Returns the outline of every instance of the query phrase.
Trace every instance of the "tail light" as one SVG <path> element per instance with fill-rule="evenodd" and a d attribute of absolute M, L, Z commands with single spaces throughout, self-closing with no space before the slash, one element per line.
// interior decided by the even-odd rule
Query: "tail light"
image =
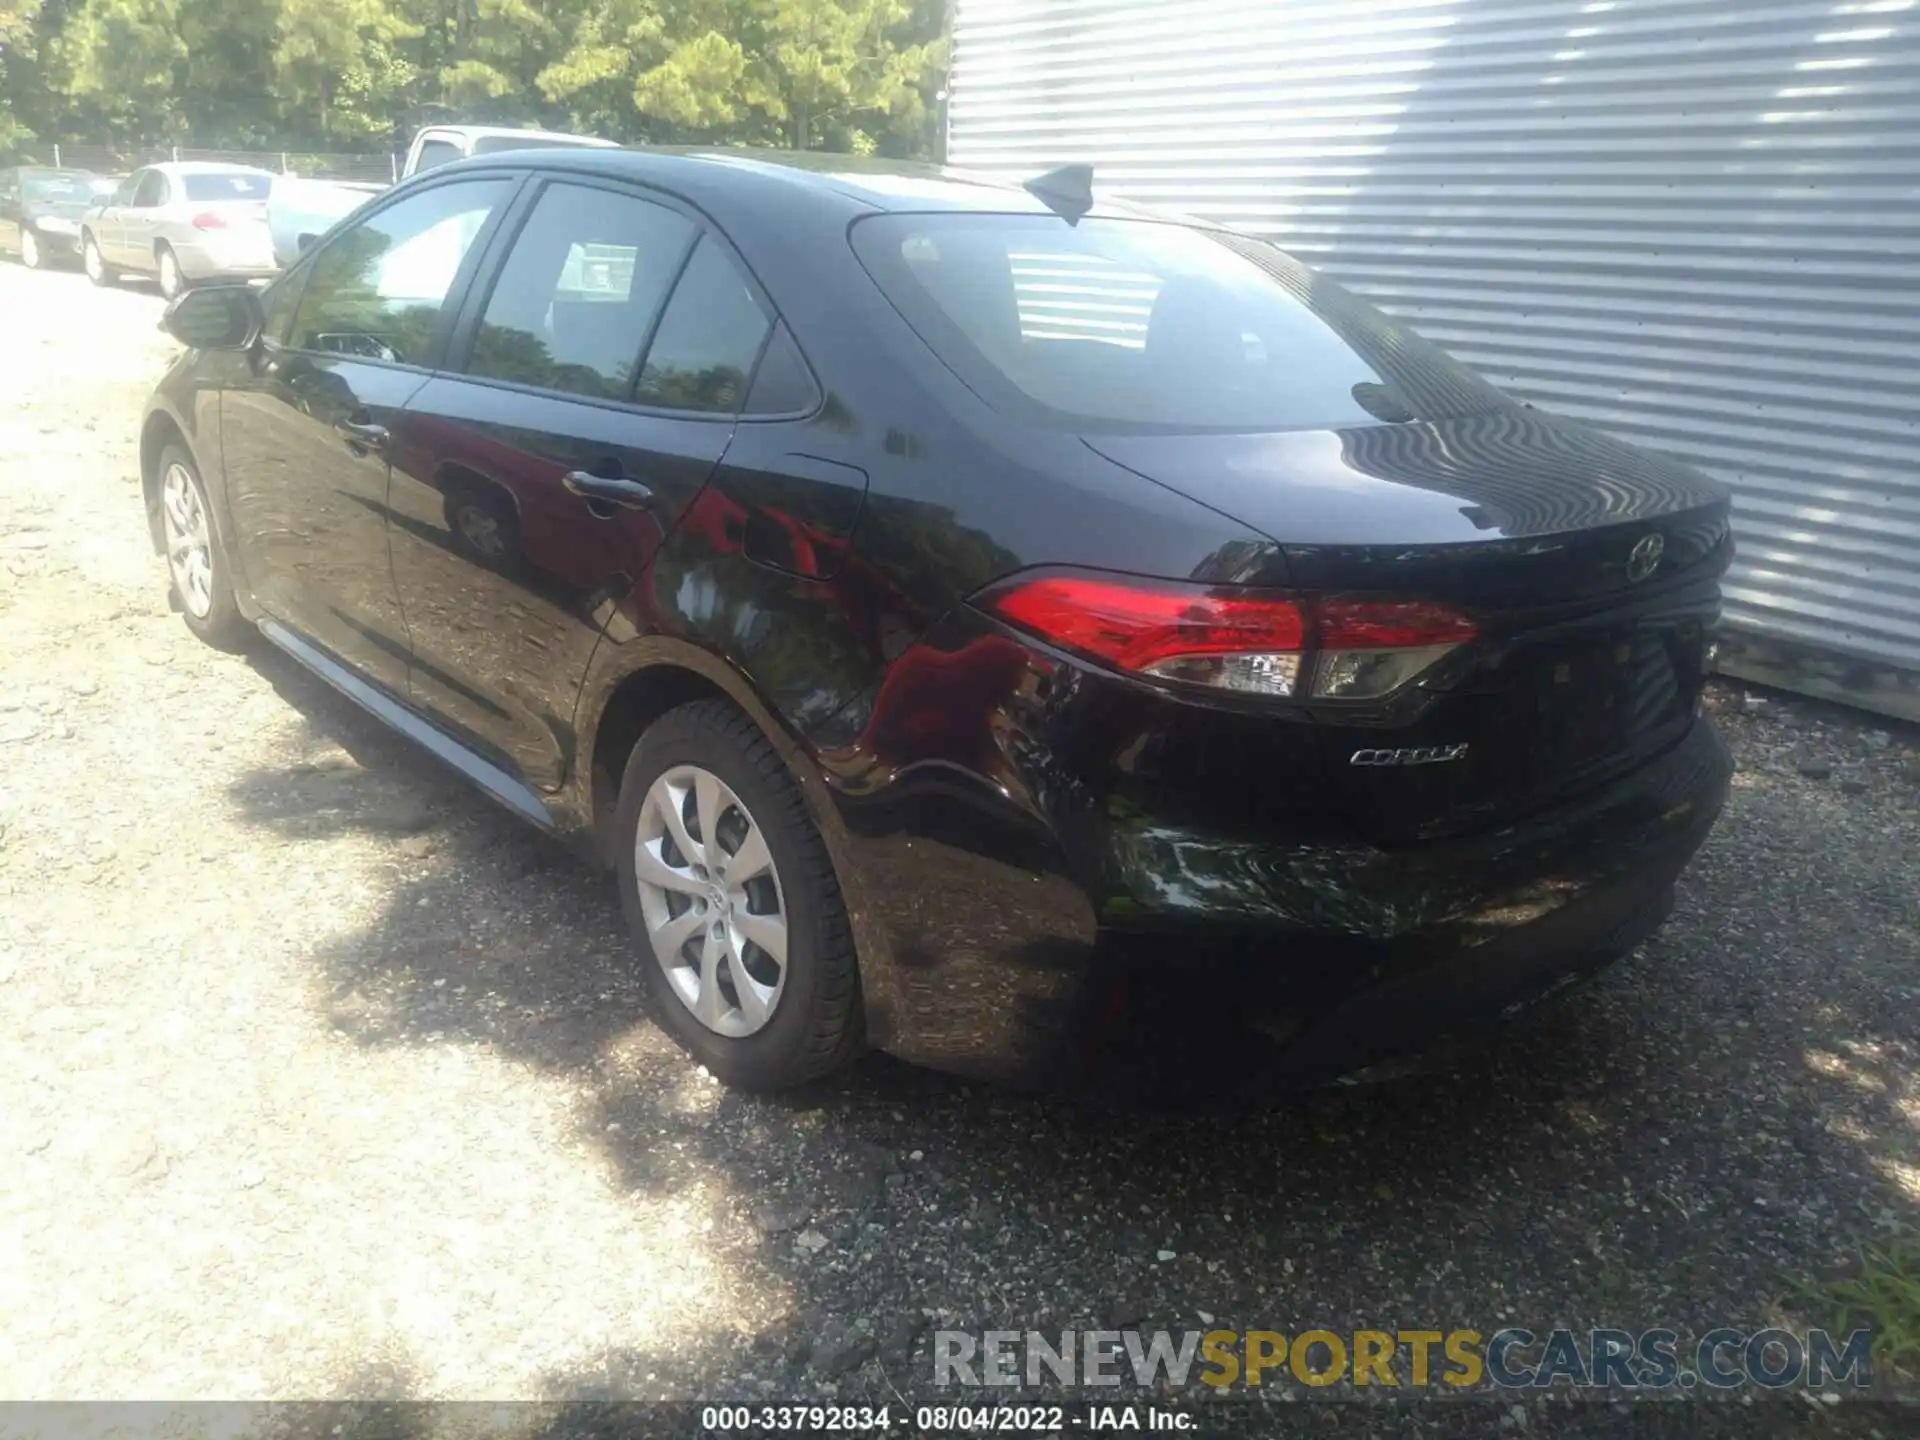
<path fill-rule="evenodd" d="M 204 212 L 193 217 L 191 224 L 195 229 L 204 231 L 228 228 L 228 222 L 226 218 L 217 212 Z"/>
<path fill-rule="evenodd" d="M 1238 591 L 1164 581 L 1055 572 L 1016 579 L 978 596 L 975 603 L 1013 626 L 1123 672 L 1239 693 L 1337 700 L 1377 699 L 1397 691 L 1478 632 L 1470 618 L 1436 603 Z"/>

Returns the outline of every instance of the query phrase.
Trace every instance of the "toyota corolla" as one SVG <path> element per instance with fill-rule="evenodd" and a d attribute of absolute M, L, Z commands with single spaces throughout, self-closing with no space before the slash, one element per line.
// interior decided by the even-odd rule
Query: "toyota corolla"
<path fill-rule="evenodd" d="M 1389 1067 L 1585 976 L 1651 934 L 1723 803 L 1731 766 L 1699 699 L 1730 541 L 1724 492 L 1691 468 L 1516 402 L 1267 242 L 1094 199 L 1084 170 L 1017 185 L 833 157 L 609 151 L 513 152 L 435 169 L 359 211 L 265 290 L 210 286 L 176 301 L 166 323 L 188 346 L 147 411 L 141 453 L 150 526 L 187 626 L 220 646 L 264 638 L 521 816 L 612 869 L 662 1023 L 723 1079 L 762 1088 L 809 1081 L 873 1045 L 918 1062 L 1007 1080 L 1043 1081 L 1085 1061 L 1111 1027 L 1173 1024 L 1182 1006 L 1219 1029 L 1257 1027 L 1278 1069 L 1307 1081 Z"/>

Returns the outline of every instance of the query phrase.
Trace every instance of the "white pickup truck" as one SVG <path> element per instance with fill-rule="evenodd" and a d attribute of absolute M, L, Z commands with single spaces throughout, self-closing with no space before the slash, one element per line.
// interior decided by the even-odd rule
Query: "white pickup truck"
<path fill-rule="evenodd" d="M 266 206 L 276 263 L 285 268 L 337 222 L 386 189 L 386 185 L 305 179 L 290 175 L 276 177 Z M 618 142 L 566 133 L 481 126 L 441 125 L 422 129 L 412 139 L 401 178 L 468 156 L 544 147 L 615 147 Z"/>

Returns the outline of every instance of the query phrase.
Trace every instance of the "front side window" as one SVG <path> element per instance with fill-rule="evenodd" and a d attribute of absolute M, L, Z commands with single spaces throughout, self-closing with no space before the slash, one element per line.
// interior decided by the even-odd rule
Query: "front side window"
<path fill-rule="evenodd" d="M 291 342 L 295 348 L 395 363 L 424 364 L 432 357 L 448 295 L 466 256 L 493 209 L 505 198 L 513 182 L 491 177 L 441 186 L 409 195 L 333 237 L 312 259 Z"/>
<path fill-rule="evenodd" d="M 476 335 L 468 369 L 472 374 L 605 399 L 625 400 L 632 390 L 640 349 L 694 235 L 694 224 L 671 209 L 634 197 L 583 186 L 555 184 L 542 193 L 501 270 Z"/>
<path fill-rule="evenodd" d="M 120 183 L 113 192 L 111 202 L 114 206 L 132 206 L 134 196 L 144 175 L 143 172 L 127 178 Z"/>
<path fill-rule="evenodd" d="M 148 171 L 140 181 L 133 203 L 138 208 L 158 207 L 167 203 L 169 187 L 166 177 L 158 171 Z"/>
<path fill-rule="evenodd" d="M 1263 242 L 1175 223 L 1090 218 L 1073 227 L 1054 215 L 947 214 L 877 216 L 861 221 L 852 230 L 856 253 L 882 290 L 931 349 L 989 403 L 1075 429 L 1267 431 L 1365 425 L 1489 409 L 1500 403 L 1499 392 L 1357 298 Z"/>
<path fill-rule="evenodd" d="M 646 358 L 636 397 L 641 403 L 676 409 L 732 414 L 740 409 L 747 380 L 772 323 L 749 282 L 719 244 L 708 235 L 700 240 L 668 305 Z"/>

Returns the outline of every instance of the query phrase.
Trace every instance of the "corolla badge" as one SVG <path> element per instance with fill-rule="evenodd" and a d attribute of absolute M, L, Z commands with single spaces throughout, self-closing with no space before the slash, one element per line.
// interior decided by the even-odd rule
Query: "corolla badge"
<path fill-rule="evenodd" d="M 1657 533 L 1650 533 L 1638 541 L 1629 553 L 1626 570 L 1628 581 L 1636 583 L 1650 577 L 1659 566 L 1664 552 L 1664 537 Z"/>
<path fill-rule="evenodd" d="M 1464 758 L 1470 748 L 1466 742 L 1452 745 L 1390 749 L 1367 749 L 1354 752 L 1350 759 L 1350 765 L 1384 767 L 1425 765 L 1452 762 Z"/>

